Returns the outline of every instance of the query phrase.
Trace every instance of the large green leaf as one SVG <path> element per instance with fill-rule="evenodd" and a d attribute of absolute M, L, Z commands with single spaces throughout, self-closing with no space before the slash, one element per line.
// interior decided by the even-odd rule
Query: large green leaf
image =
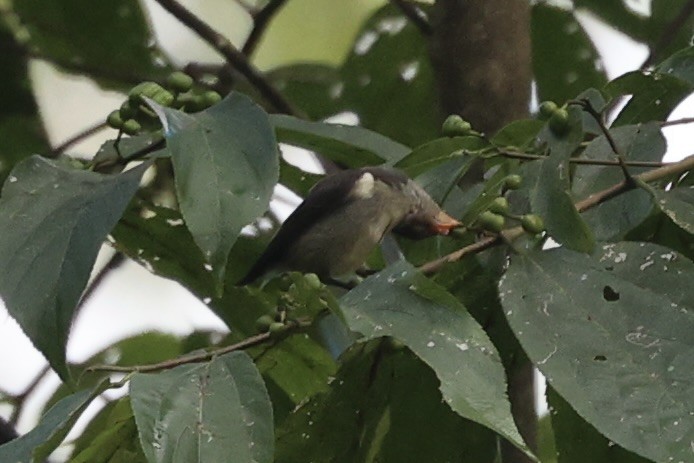
<path fill-rule="evenodd" d="M 559 243 L 582 252 L 590 252 L 593 248 L 595 240 L 592 231 L 585 222 L 573 205 L 574 201 L 570 194 L 570 174 L 569 159 L 582 142 L 584 137 L 581 110 L 572 106 L 569 110 L 569 131 L 564 134 L 557 134 L 547 126 L 542 130 L 539 136 L 540 142 L 546 143 L 550 150 L 550 156 L 537 162 L 540 164 L 539 173 L 530 188 L 530 200 L 532 211 L 543 218 L 548 234 Z"/>
<path fill-rule="evenodd" d="M 201 251 L 196 245 L 179 212 L 171 209 L 150 205 L 132 205 L 125 213 L 111 234 L 114 240 L 114 247 L 149 270 L 156 274 L 179 282 L 201 298 L 210 297 L 214 294 L 214 284 L 211 274 L 204 269 L 205 261 Z"/>
<path fill-rule="evenodd" d="M 359 167 L 367 165 L 381 164 L 385 162 L 394 163 L 403 158 L 410 151 L 407 147 L 373 131 L 361 127 L 327 123 L 305 121 L 288 115 L 271 115 L 271 121 L 276 130 L 279 141 L 315 151 L 338 163 L 348 167 Z"/>
<path fill-rule="evenodd" d="M 41 122 L 37 106 L 31 90 L 26 57 L 10 33 L 6 31 L 4 25 L 0 22 L 0 67 L 3 71 L 0 75 L 0 86 L 3 90 L 3 103 L 0 107 L 0 182 L 2 182 L 16 163 L 32 154 L 46 152 L 50 149 L 47 137 Z"/>
<path fill-rule="evenodd" d="M 0 292 L 9 312 L 17 321 L 27 335 L 63 379 L 69 376 L 65 361 L 65 348 L 74 309 L 85 286 L 102 242 L 114 226 L 139 185 L 140 180 L 148 165 L 144 164 L 122 174 L 110 176 L 72 169 L 59 163 L 35 156 L 18 164 L 5 183 L 0 201 L 0 263 L 4 276 L 0 280 Z"/>
<path fill-rule="evenodd" d="M 188 114 L 173 109 L 161 107 L 150 101 L 164 124 L 168 148 L 171 153 L 175 176 L 176 191 L 182 215 L 197 244 L 211 268 L 220 290 L 229 252 L 243 227 L 266 211 L 279 175 L 279 160 L 277 144 L 267 114 L 244 95 L 233 92 L 221 102 L 200 113 Z"/>
<path fill-rule="evenodd" d="M 562 248 L 514 257 L 500 285 L 500 293 L 507 319 L 528 355 L 558 392 L 583 418 L 611 440 L 625 448 L 656 461 L 694 461 L 690 443 L 694 438 L 694 421 L 690 418 L 694 405 L 694 306 L 694 288 L 691 283 L 694 272 L 694 264 L 672 250 L 652 244 L 624 242 L 601 247 L 594 256 L 587 256 Z"/>
<path fill-rule="evenodd" d="M 24 0 L 13 3 L 13 10 L 18 16 L 23 28 L 22 36 L 39 55 L 68 69 L 90 74 L 103 82 L 121 81 L 131 83 L 160 77 L 165 73 L 161 53 L 152 45 L 154 38 L 140 3 L 136 0 L 115 0 L 104 3 L 97 8 L 88 0 Z"/>
<path fill-rule="evenodd" d="M 639 123 L 657 120 L 666 120 L 675 107 L 691 93 L 694 87 L 689 83 L 677 77 L 656 71 L 651 72 L 635 71 L 628 73 L 608 83 L 605 87 L 606 93 L 613 98 L 624 95 L 632 95 L 613 123 L 614 126 Z"/>
<path fill-rule="evenodd" d="M 633 190 L 609 200 L 583 213 L 583 217 L 595 233 L 596 239 L 600 241 L 608 241 L 619 239 L 649 216 L 653 206 L 653 202 L 647 193 L 641 190 Z M 658 124 L 653 122 L 648 124 L 623 126 L 610 130 L 612 138 L 626 161 L 661 161 L 666 151 L 666 142 Z M 617 166 L 579 165 L 575 167 L 573 183 L 573 192 L 576 199 L 584 199 L 597 192 L 615 185 L 624 179 L 623 171 Z M 616 155 L 603 134 L 589 143 L 582 155 L 585 159 L 596 160 L 616 160 Z M 636 175 L 648 169 L 643 167 L 629 167 L 630 175 Z"/>
<path fill-rule="evenodd" d="M 493 345 L 483 330 L 454 296 L 419 273 L 410 264 L 399 262 L 366 280 L 343 297 L 340 302 L 350 327 L 368 339 L 384 336 L 391 336 L 403 342 L 435 372 L 441 383 L 440 388 L 445 402 L 458 414 L 492 429 L 523 450 L 528 451 L 514 424 L 506 392 L 503 366 Z"/>
<path fill-rule="evenodd" d="M 593 463 L 646 463 L 650 461 L 625 450 L 609 440 L 579 416 L 572 408 L 552 387 L 548 386 L 546 395 L 551 417 L 551 421 L 557 452 L 557 463 L 584 463 L 589 461 Z"/>
<path fill-rule="evenodd" d="M 94 390 L 82 390 L 64 398 L 54 405 L 42 418 L 36 427 L 28 433 L 0 447 L 0 461 L 16 463 L 36 463 L 44 461 L 52 451 L 57 448 L 80 416 L 92 401 L 96 397 L 109 387 L 109 381 L 102 381 Z"/>
<path fill-rule="evenodd" d="M 368 461 L 391 462 L 424 462 L 471 461 L 478 462 L 493 461 L 496 453 L 495 434 L 488 430 L 455 414 L 441 399 L 436 374 L 406 349 L 393 349 L 390 339 L 356 345 L 343 355 L 341 368 L 330 383 L 329 391 L 312 398 L 298 407 L 278 429 L 277 444 L 277 462 L 292 463 L 302 461 L 345 463 Z"/>
<path fill-rule="evenodd" d="M 261 463 L 273 461 L 273 449 L 274 443 L 272 409 L 263 381 L 249 356 L 243 352 L 231 352 L 203 364 L 182 365 L 170 370 L 152 374 L 138 374 L 131 380 L 131 399 L 143 449 L 150 462 L 178 462 L 185 463 L 227 461 L 231 456 L 235 462 Z"/>
<path fill-rule="evenodd" d="M 657 189 L 648 190 L 654 195 L 657 204 L 660 209 L 671 218 L 673 222 L 691 234 L 694 234 L 694 186 L 680 187 L 665 191 Z"/>
<path fill-rule="evenodd" d="M 588 88 L 595 87 L 602 87 L 607 81 L 601 58 L 590 38 L 576 18 L 573 11 L 555 7 L 542 2 L 533 4 L 531 28 L 532 36 L 533 70 L 539 99 L 556 101 L 562 103 Z"/>
<path fill-rule="evenodd" d="M 395 167 L 399 168 L 406 172 L 410 177 L 414 178 L 428 170 L 433 168 L 451 159 L 466 156 L 468 151 L 478 151 L 488 146 L 488 142 L 484 138 L 476 136 L 466 136 L 462 137 L 449 137 L 436 139 L 419 146 L 396 163 Z"/>
<path fill-rule="evenodd" d="M 410 146 L 416 146 L 438 135 L 443 117 L 440 113 L 434 73 L 429 58 L 427 41 L 415 25 L 394 5 L 386 5 L 375 13 L 365 24 L 357 36 L 353 50 L 341 69 L 344 85 L 342 98 L 347 109 L 357 114 L 361 125 Z"/>

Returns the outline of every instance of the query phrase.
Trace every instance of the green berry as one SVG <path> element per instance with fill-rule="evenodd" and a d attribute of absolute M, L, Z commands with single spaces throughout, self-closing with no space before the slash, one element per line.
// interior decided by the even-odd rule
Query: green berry
<path fill-rule="evenodd" d="M 322 284 L 320 280 L 316 274 L 312 273 L 309 273 L 303 276 L 307 284 L 310 289 L 317 290 L 321 288 Z"/>
<path fill-rule="evenodd" d="M 214 105 L 221 101 L 222 99 L 221 95 L 215 91 L 207 91 L 202 94 L 202 100 L 206 106 L 207 107 Z"/>
<path fill-rule="evenodd" d="M 279 322 L 274 322 L 270 324 L 268 331 L 272 334 L 278 334 L 287 329 L 287 325 L 283 323 Z"/>
<path fill-rule="evenodd" d="M 448 137 L 461 136 L 469 134 L 472 130 L 471 124 L 463 119 L 461 116 L 453 114 L 447 117 L 442 126 L 442 131 L 443 135 Z"/>
<path fill-rule="evenodd" d="M 545 228 L 542 218 L 537 215 L 533 214 L 530 214 L 522 216 L 521 221 L 521 225 L 524 230 L 528 233 L 533 234 L 537 234 L 543 232 Z"/>
<path fill-rule="evenodd" d="M 569 117 L 568 111 L 566 109 L 560 108 L 552 114 L 549 120 L 549 127 L 553 134 L 560 137 L 567 134 L 570 130 Z"/>
<path fill-rule="evenodd" d="M 545 101 L 540 104 L 539 109 L 539 113 L 542 119 L 549 119 L 559 108 L 555 102 L 551 101 Z"/>
<path fill-rule="evenodd" d="M 255 325 L 258 331 L 260 332 L 264 332 L 268 331 L 274 320 L 272 316 L 266 314 L 260 317 L 256 320 Z"/>
<path fill-rule="evenodd" d="M 147 81 L 139 84 L 131 89 L 128 96 L 129 100 L 132 105 L 138 105 L 144 102 L 143 96 L 151 99 L 163 106 L 169 106 L 173 103 L 175 99 L 173 95 L 156 82 Z"/>
<path fill-rule="evenodd" d="M 116 129 L 120 129 L 121 128 L 123 124 L 123 120 L 121 116 L 121 114 L 119 110 L 114 110 L 108 115 L 107 120 L 107 124 L 112 128 Z"/>
<path fill-rule="evenodd" d="M 185 73 L 180 71 L 175 71 L 168 76 L 166 80 L 167 86 L 171 89 L 177 92 L 185 92 L 191 89 L 194 81 L 192 77 Z"/>
<path fill-rule="evenodd" d="M 120 115 L 123 120 L 131 119 L 136 116 L 138 110 L 137 105 L 132 105 L 127 99 L 121 106 L 119 111 Z"/>
<path fill-rule="evenodd" d="M 142 129 L 141 124 L 137 121 L 133 119 L 129 119 L 124 121 L 122 125 L 121 130 L 125 133 L 129 135 L 135 135 Z"/>
<path fill-rule="evenodd" d="M 505 224 L 505 220 L 503 216 L 494 213 L 489 211 L 486 211 L 478 216 L 478 222 L 486 229 L 495 232 L 499 232 L 503 229 Z"/>
<path fill-rule="evenodd" d="M 506 189 L 515 190 L 521 187 L 522 183 L 523 180 L 521 176 L 517 174 L 513 174 L 508 176 L 504 179 L 504 183 Z"/>
<path fill-rule="evenodd" d="M 179 93 L 175 98 L 173 106 L 177 108 L 183 108 L 187 109 L 194 100 L 194 96 L 190 93 Z"/>
<path fill-rule="evenodd" d="M 493 201 L 488 208 L 488 210 L 496 214 L 504 214 L 508 213 L 509 209 L 509 205 L 508 200 L 504 197 L 497 197 Z"/>

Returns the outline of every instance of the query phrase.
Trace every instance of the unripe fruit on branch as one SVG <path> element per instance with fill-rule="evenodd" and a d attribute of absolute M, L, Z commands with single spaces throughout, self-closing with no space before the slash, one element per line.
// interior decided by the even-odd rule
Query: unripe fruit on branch
<path fill-rule="evenodd" d="M 461 116 L 453 114 L 447 117 L 444 122 L 442 126 L 442 134 L 448 137 L 461 136 L 469 134 L 472 130 L 471 124 L 463 119 Z"/>
<path fill-rule="evenodd" d="M 489 211 L 485 211 L 478 216 L 478 223 L 487 230 L 495 232 L 499 232 L 504 229 L 505 221 L 504 217 L 498 214 Z"/>
<path fill-rule="evenodd" d="M 517 174 L 513 174 L 508 176 L 504 179 L 504 184 L 505 188 L 512 190 L 515 190 L 521 187 L 523 180 L 521 176 Z"/>
<path fill-rule="evenodd" d="M 493 201 L 488 208 L 488 210 L 496 214 L 505 214 L 509 212 L 509 205 L 508 200 L 504 197 L 497 197 Z"/>
<path fill-rule="evenodd" d="M 185 92 L 191 89 L 194 81 L 192 77 L 185 73 L 181 71 L 175 71 L 168 76 L 166 80 L 167 86 L 171 89 L 177 92 Z"/>
<path fill-rule="evenodd" d="M 521 221 L 521 225 L 523 229 L 527 232 L 531 234 L 537 234 L 543 232 L 545 228 L 542 218 L 537 215 L 533 214 L 530 214 L 522 216 Z"/>
<path fill-rule="evenodd" d="M 558 136 L 562 136 L 568 133 L 570 129 L 569 119 L 569 115 L 567 109 L 560 108 L 550 117 L 549 122 L 549 128 L 554 134 Z"/>

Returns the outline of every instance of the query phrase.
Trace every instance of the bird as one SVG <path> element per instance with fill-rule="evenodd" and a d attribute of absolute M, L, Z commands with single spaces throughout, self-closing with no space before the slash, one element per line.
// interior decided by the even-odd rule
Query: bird
<path fill-rule="evenodd" d="M 284 222 L 265 250 L 238 284 L 246 286 L 266 274 L 293 271 L 316 274 L 322 281 L 330 281 L 355 271 L 360 268 L 371 252 L 389 232 L 417 240 L 437 235 L 445 235 L 462 224 L 443 211 L 423 188 L 400 171 L 393 168 L 377 167 L 365 167 L 345 170 L 325 177 L 312 188 L 306 198 Z"/>

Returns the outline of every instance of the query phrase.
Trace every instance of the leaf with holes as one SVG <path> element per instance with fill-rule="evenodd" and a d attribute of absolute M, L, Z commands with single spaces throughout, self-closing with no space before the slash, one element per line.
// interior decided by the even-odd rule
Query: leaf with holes
<path fill-rule="evenodd" d="M 149 461 L 166 462 L 180 461 L 190 463 L 226 461 L 232 455 L 235 462 L 270 463 L 273 459 L 274 437 L 271 405 L 262 379 L 251 359 L 245 352 L 232 352 L 201 364 L 188 364 L 157 373 L 135 375 L 131 382 L 131 401 L 143 449 Z"/>
<path fill-rule="evenodd" d="M 279 158 L 275 136 L 266 113 L 247 97 L 238 93 L 232 93 L 221 102 L 200 113 L 190 114 L 160 106 L 149 100 L 149 104 L 154 108 L 163 124 L 174 168 L 176 192 L 184 220 L 196 243 L 211 266 L 217 285 L 217 292 L 220 292 L 228 255 L 242 228 L 266 211 L 279 175 Z"/>
<path fill-rule="evenodd" d="M 656 461 L 694 461 L 690 445 L 694 438 L 694 422 L 691 418 L 694 402 L 691 386 L 694 381 L 694 288 L 691 283 L 694 272 L 694 264 L 668 248 L 646 243 L 624 242 L 603 246 L 591 257 L 562 248 L 513 257 L 509 269 L 500 283 L 500 295 L 507 319 L 528 355 L 558 392 L 587 421 L 610 439 L 625 448 Z"/>
<path fill-rule="evenodd" d="M 454 296 L 416 271 L 410 264 L 401 261 L 371 277 L 341 298 L 340 303 L 350 328 L 364 335 L 366 340 L 384 336 L 392 336 L 405 344 L 434 371 L 441 382 L 440 387 L 444 400 L 459 415 L 481 424 L 495 431 L 525 452 L 530 453 L 517 430 L 511 414 L 505 386 L 504 370 L 495 348 L 484 331 Z"/>
<path fill-rule="evenodd" d="M 34 155 L 17 165 L 4 185 L 0 202 L 0 265 L 4 275 L 0 280 L 0 293 L 10 314 L 19 324 L 36 347 L 48 360 L 51 366 L 65 381 L 69 376 L 65 360 L 65 349 L 75 307 L 87 282 L 100 246 L 120 217 L 135 191 L 148 164 L 144 164 L 120 175 L 105 175 L 70 168 L 60 163 Z"/>

